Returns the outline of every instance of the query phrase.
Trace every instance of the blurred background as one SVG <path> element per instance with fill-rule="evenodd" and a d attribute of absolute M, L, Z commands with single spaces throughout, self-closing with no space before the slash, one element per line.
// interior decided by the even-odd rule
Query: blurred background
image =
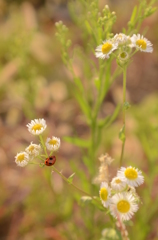
<path fill-rule="evenodd" d="M 75 182 L 80 186 L 82 178 L 82 188 L 89 190 L 88 173 L 81 159 L 82 153 L 80 149 L 69 143 L 62 141 L 62 137 L 76 135 L 86 139 L 89 134 L 89 129 L 78 105 L 73 97 L 71 83 L 71 76 L 63 64 L 61 57 L 61 47 L 58 40 L 55 36 L 55 23 L 60 20 L 69 28 L 74 47 L 78 45 L 84 49 L 86 44 L 81 41 L 82 32 L 73 21 L 69 12 L 68 1 L 64 0 L 0 0 L 0 240 L 78 240 L 99 239 L 102 231 L 106 226 L 106 217 L 97 208 L 92 224 L 88 218 L 89 206 L 80 206 L 79 199 L 81 195 L 63 182 L 59 176 L 51 172 L 51 168 L 41 168 L 31 165 L 24 168 L 18 168 L 14 161 L 15 155 L 26 148 L 31 141 L 37 142 L 36 138 L 27 131 L 26 124 L 35 118 L 45 118 L 48 127 L 45 136 L 56 136 L 61 138 L 61 147 L 58 153 L 56 166 L 68 177 L 72 172 L 76 172 Z M 126 158 L 130 159 L 128 164 L 134 164 L 145 172 L 148 180 L 140 191 L 143 204 L 140 211 L 135 218 L 134 226 L 128 226 L 131 239 L 144 240 L 157 239 L 158 210 L 158 187 L 157 167 L 158 159 L 158 27 L 158 16 L 157 12 L 144 21 L 140 32 L 148 30 L 146 36 L 153 44 L 154 50 L 152 54 L 139 53 L 135 55 L 127 73 L 127 97 L 132 106 L 127 115 L 127 139 L 125 152 Z M 119 0 L 100 0 L 100 7 L 108 4 L 111 10 L 116 12 L 117 19 L 113 29 L 113 34 L 122 32 L 122 27 L 126 28 L 131 14 L 131 9 L 139 2 L 135 0 L 131 1 Z M 121 113 L 117 120 L 107 129 L 99 151 L 100 154 L 107 152 L 114 158 L 120 154 L 121 143 L 117 136 L 122 123 Z M 103 103 L 103 111 L 105 115 L 113 112 L 116 103 L 121 102 L 122 96 L 122 79 L 120 75 L 112 86 Z M 82 71 L 83 65 L 76 61 L 75 70 L 79 75 Z M 118 163 L 114 163 L 114 170 L 111 170 L 111 178 L 115 173 Z M 146 217 L 151 206 L 153 207 L 147 219 Z M 139 237 L 133 238 L 136 231 Z M 96 158 L 96 169 L 99 163 Z M 93 55 L 95 63 L 97 61 Z"/>

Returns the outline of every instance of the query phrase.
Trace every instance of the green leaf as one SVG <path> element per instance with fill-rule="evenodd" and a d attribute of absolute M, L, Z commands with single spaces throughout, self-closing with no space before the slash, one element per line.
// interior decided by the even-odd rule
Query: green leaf
<path fill-rule="evenodd" d="M 133 24 L 134 24 L 134 21 L 136 17 L 137 11 L 137 6 L 135 6 L 132 13 L 130 20 L 130 23 Z"/>
<path fill-rule="evenodd" d="M 75 137 L 70 137 L 66 136 L 62 138 L 64 139 L 63 140 L 67 142 L 71 143 L 79 147 L 88 148 L 90 144 L 91 143 L 87 140 L 85 140 Z"/>
<path fill-rule="evenodd" d="M 74 81 L 76 85 L 79 89 L 81 92 L 82 94 L 84 91 L 83 85 L 79 77 L 75 77 L 74 80 Z"/>
<path fill-rule="evenodd" d="M 98 91 L 99 91 L 100 87 L 100 80 L 99 79 L 95 79 L 94 82 L 95 85 Z"/>
<path fill-rule="evenodd" d="M 105 212 L 106 211 L 108 210 L 102 206 L 104 205 L 101 204 L 100 198 L 96 197 L 97 196 L 93 197 L 98 201 L 95 201 L 92 197 L 88 196 L 82 196 L 80 200 L 81 205 L 84 206 L 88 204 L 92 204 L 100 210 Z"/>
<path fill-rule="evenodd" d="M 98 126 L 101 128 L 107 125 L 108 125 L 109 121 L 110 123 L 111 116 L 108 116 L 102 120 L 99 121 Z"/>
<path fill-rule="evenodd" d="M 93 197 L 97 200 L 96 202 L 93 198 L 92 200 L 92 204 L 96 207 L 101 211 L 104 211 L 106 215 L 107 214 L 108 214 L 110 210 L 106 210 L 108 209 L 104 207 L 103 206 L 101 202 L 99 197 L 95 196 Z"/>
<path fill-rule="evenodd" d="M 123 143 L 125 140 L 125 126 L 123 126 L 120 130 L 119 134 L 119 138 Z"/>
<path fill-rule="evenodd" d="M 112 228 L 107 228 L 103 230 L 102 233 L 102 238 L 99 240 L 122 240 L 122 239 L 121 235 L 119 231 Z"/>
<path fill-rule="evenodd" d="M 148 8 L 147 8 L 145 12 L 145 16 L 148 17 L 153 14 L 153 13 L 157 11 L 157 7 L 152 7 L 154 8 L 150 7 Z"/>
<path fill-rule="evenodd" d="M 92 29 L 88 21 L 86 19 L 85 24 L 85 25 L 89 34 L 93 33 L 92 32 Z"/>
<path fill-rule="evenodd" d="M 114 120 L 115 120 L 119 113 L 121 105 L 118 105 L 115 109 L 113 115 L 111 116 L 107 116 L 104 120 L 100 120 L 99 125 L 98 123 L 99 127 L 103 128 L 102 127 L 106 126 L 107 127 L 111 125 Z"/>
<path fill-rule="evenodd" d="M 79 94 L 76 90 L 74 95 L 76 99 L 79 104 L 81 109 L 84 114 L 88 119 L 89 121 L 91 118 L 91 112 L 90 108 L 88 104 L 81 94 Z"/>
<path fill-rule="evenodd" d="M 68 182 L 71 183 L 72 183 L 75 173 L 71 174 L 68 178 Z"/>

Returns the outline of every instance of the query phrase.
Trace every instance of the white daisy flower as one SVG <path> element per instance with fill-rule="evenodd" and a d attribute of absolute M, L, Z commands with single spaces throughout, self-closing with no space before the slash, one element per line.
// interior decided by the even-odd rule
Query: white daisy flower
<path fill-rule="evenodd" d="M 122 33 L 118 33 L 120 34 L 116 34 L 113 39 L 113 42 L 116 44 L 118 44 L 118 46 L 122 46 L 127 45 L 131 46 L 131 42 L 132 44 L 131 40 L 132 39 L 128 36 Z"/>
<path fill-rule="evenodd" d="M 118 193 L 114 195 L 113 195 L 112 199 L 111 197 L 110 210 L 112 215 L 116 218 L 118 218 L 119 215 L 119 217 L 122 221 L 131 219 L 134 213 L 138 210 L 138 206 L 135 201 L 135 199 L 132 195 L 131 193 Z"/>
<path fill-rule="evenodd" d="M 18 166 L 23 167 L 27 165 L 29 161 L 29 155 L 25 152 L 19 152 L 21 153 L 17 153 L 17 155 L 15 157 L 15 161 Z"/>
<path fill-rule="evenodd" d="M 118 45 L 117 43 L 113 43 L 112 40 L 105 40 L 107 41 L 103 41 L 103 44 L 98 46 L 95 51 L 95 56 L 98 58 L 104 59 L 106 58 L 108 59 L 110 54 L 116 49 L 117 49 L 117 45 Z"/>
<path fill-rule="evenodd" d="M 111 182 L 111 186 L 113 190 L 118 191 L 122 191 L 127 187 L 127 183 L 123 181 L 118 177 L 114 177 Z"/>
<path fill-rule="evenodd" d="M 35 119 L 30 121 L 32 122 L 26 125 L 28 127 L 28 131 L 34 135 L 40 135 L 46 128 L 47 127 L 46 122 L 44 119 Z"/>
<path fill-rule="evenodd" d="M 144 37 L 139 34 L 136 35 L 135 33 L 131 38 L 132 44 L 132 46 L 137 48 L 141 51 L 146 52 L 153 52 L 153 46 L 152 48 L 153 44 L 151 42 Z"/>
<path fill-rule="evenodd" d="M 101 201 L 102 201 L 103 206 L 107 208 L 109 206 L 110 202 L 110 198 L 109 198 L 111 194 L 110 189 L 110 188 L 106 182 L 102 182 L 101 184 L 99 193 Z"/>
<path fill-rule="evenodd" d="M 125 182 L 130 186 L 134 187 L 138 187 L 139 185 L 143 184 L 144 180 L 144 177 L 142 176 L 142 172 L 139 170 L 135 168 L 130 166 L 131 167 L 124 168 L 126 167 L 120 167 L 122 168 L 118 171 L 117 175 L 121 180 Z"/>
<path fill-rule="evenodd" d="M 38 156 L 41 150 L 42 149 L 40 144 L 36 145 L 38 144 L 33 144 L 31 141 L 30 145 L 24 150 L 30 155 L 30 157 L 34 158 L 34 157 Z"/>
<path fill-rule="evenodd" d="M 47 138 L 46 143 L 45 144 L 48 150 L 53 151 L 57 151 L 59 149 L 60 145 L 60 138 L 54 137 L 54 136 L 51 138 Z"/>

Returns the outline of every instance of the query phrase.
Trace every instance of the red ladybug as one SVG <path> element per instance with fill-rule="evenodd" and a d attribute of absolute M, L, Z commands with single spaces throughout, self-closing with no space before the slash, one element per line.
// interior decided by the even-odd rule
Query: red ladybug
<path fill-rule="evenodd" d="M 45 163 L 46 166 L 50 166 L 54 165 L 56 161 L 56 157 L 55 156 L 51 156 L 48 158 L 46 158 Z"/>

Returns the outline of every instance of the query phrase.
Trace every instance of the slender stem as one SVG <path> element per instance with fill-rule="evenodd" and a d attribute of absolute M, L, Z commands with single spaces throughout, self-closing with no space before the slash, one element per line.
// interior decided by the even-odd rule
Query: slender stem
<path fill-rule="evenodd" d="M 39 155 L 36 157 L 39 158 L 42 162 L 44 159 Z"/>
<path fill-rule="evenodd" d="M 125 107 L 126 97 L 126 67 L 124 67 L 123 70 L 123 127 L 124 135 L 125 135 L 126 119 L 126 111 Z M 120 158 L 120 167 L 122 166 L 124 151 L 125 143 L 126 139 L 125 137 L 122 141 L 121 157 Z"/>
<path fill-rule="evenodd" d="M 34 164 L 39 165 L 39 163 L 35 162 L 29 162 L 29 164 Z"/>
<path fill-rule="evenodd" d="M 100 204 L 100 200 L 99 202 L 95 197 L 92 196 L 88 193 L 84 191 L 71 182 L 60 172 L 53 166 L 52 165 L 53 170 L 60 175 L 63 179 L 65 181 L 69 184 L 71 185 L 79 191 L 85 195 L 89 196 L 90 197 L 98 203 Z"/>
<path fill-rule="evenodd" d="M 48 158 L 48 154 L 46 148 L 46 147 L 43 140 L 42 135 L 39 135 L 40 141 L 44 150 L 45 153 Z"/>

